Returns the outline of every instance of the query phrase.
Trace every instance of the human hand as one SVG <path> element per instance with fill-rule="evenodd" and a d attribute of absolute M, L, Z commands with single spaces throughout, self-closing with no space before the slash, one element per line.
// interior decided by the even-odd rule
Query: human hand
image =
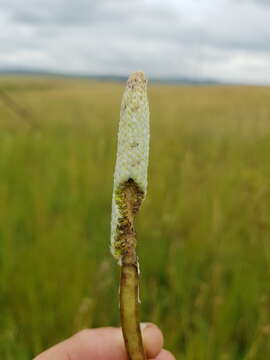
<path fill-rule="evenodd" d="M 127 360 L 127 356 L 121 329 L 117 328 L 107 327 L 108 328 L 89 329 L 85 329 L 66 340 L 56 345 L 37 356 L 34 360 Z M 163 349 L 163 336 L 159 328 L 153 324 L 149 323 L 141 324 L 144 346 L 148 360 L 175 360 L 175 357 L 169 352 Z"/>

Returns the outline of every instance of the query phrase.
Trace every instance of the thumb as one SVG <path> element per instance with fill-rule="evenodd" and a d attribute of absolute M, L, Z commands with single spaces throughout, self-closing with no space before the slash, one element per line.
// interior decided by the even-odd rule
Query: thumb
<path fill-rule="evenodd" d="M 36 357 L 34 360 L 113 360 L 127 360 L 127 355 L 125 349 L 121 328 L 117 328 L 107 327 L 108 328 L 90 329 L 86 329 L 76 334 L 70 338 L 58 344 Z M 150 324 L 143 324 L 142 327 L 143 340 L 146 353 L 148 358 L 155 358 L 161 351 L 163 344 L 163 337 L 161 332 L 157 326 Z"/>

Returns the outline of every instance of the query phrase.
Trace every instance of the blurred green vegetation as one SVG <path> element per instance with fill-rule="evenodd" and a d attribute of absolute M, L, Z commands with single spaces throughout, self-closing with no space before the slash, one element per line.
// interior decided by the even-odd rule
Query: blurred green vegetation
<path fill-rule="evenodd" d="M 141 316 L 143 320 L 156 322 L 164 331 L 166 347 L 176 354 L 177 359 L 194 360 L 264 360 L 270 357 L 270 104 L 270 87 L 186 87 L 150 85 L 149 94 L 151 113 L 151 145 L 148 195 L 137 221 L 141 270 Z M 82 328 L 119 324 L 118 305 L 118 285 L 119 269 L 109 252 L 109 241 L 112 180 L 115 157 L 118 120 L 123 84 L 109 84 L 67 79 L 45 78 L 0 78 L 0 95 L 3 90 L 16 104 L 26 109 L 31 116 L 30 122 L 0 96 L 0 358 L 25 360 Z"/>

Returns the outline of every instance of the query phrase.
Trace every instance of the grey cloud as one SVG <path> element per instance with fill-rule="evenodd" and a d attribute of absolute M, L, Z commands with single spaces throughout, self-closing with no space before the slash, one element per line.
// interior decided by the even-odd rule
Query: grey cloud
<path fill-rule="evenodd" d="M 72 31 L 73 26 L 88 27 L 97 34 L 104 33 L 117 36 L 135 38 L 141 40 L 149 39 L 163 43 L 164 41 L 190 44 L 190 46 L 212 46 L 220 48 L 251 50 L 256 51 L 270 51 L 270 25 L 263 34 L 250 31 L 242 32 L 237 29 L 239 19 L 235 18 L 235 22 L 231 25 L 225 12 L 218 15 L 221 21 L 213 27 L 212 22 L 217 19 L 204 19 L 210 24 L 200 23 L 191 23 L 189 18 L 185 18 L 185 14 L 181 14 L 181 6 L 178 13 L 174 12 L 173 8 L 163 6 L 151 7 L 147 6 L 143 0 L 110 0 L 100 1 L 78 0 L 74 2 L 63 0 L 49 0 L 45 1 L 37 0 L 29 0 L 27 7 L 12 6 L 5 0 L 6 7 L 9 11 L 9 15 L 13 22 L 32 25 L 40 35 L 53 34 L 64 31 Z M 266 2 L 266 0 L 238 0 L 242 2 Z M 233 13 L 228 16 L 234 18 Z"/>
<path fill-rule="evenodd" d="M 256 5 L 270 6 L 270 4 L 269 0 L 238 0 L 239 2 L 246 3 L 252 3 Z"/>
<path fill-rule="evenodd" d="M 270 53 L 270 27 L 269 22 L 270 8 L 264 8 L 258 4 L 259 0 L 200 0 L 180 1 L 167 0 L 166 4 L 158 0 L 77 0 L 77 2 L 65 0 L 28 0 L 27 5 L 18 5 L 22 0 L 2 0 L 0 7 L 0 67 L 7 63 L 27 65 L 34 67 L 43 67 L 60 71 L 107 73 L 126 73 L 134 69 L 141 68 L 153 75 L 204 76 L 216 76 L 221 78 L 226 74 L 230 73 L 232 77 L 250 76 L 249 69 L 257 69 L 258 77 L 263 76 L 258 64 L 265 63 Z M 6 21 L 1 25 L 1 15 Z"/>
<path fill-rule="evenodd" d="M 89 24 L 106 21 L 117 21 L 126 16 L 133 11 L 137 12 L 144 9 L 144 2 L 141 0 L 108 0 L 102 1 L 90 0 L 80 0 L 74 1 L 58 0 L 54 1 L 50 0 L 45 1 L 37 0 L 35 1 L 28 1 L 27 6 L 11 6 L 6 1 L 6 8 L 12 21 L 26 24 L 47 25 L 69 26 L 78 25 Z"/>

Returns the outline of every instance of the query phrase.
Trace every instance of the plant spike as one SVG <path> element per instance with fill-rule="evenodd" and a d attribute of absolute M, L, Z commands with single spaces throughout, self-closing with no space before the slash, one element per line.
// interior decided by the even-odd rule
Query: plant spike
<path fill-rule="evenodd" d="M 120 307 L 122 328 L 125 341 L 126 347 L 130 360 L 144 360 L 145 356 L 139 322 L 138 307 L 138 289 L 139 285 L 138 260 L 136 253 L 136 234 L 134 226 L 135 215 L 136 216 L 145 197 L 147 188 L 147 177 L 149 146 L 149 109 L 146 88 L 146 80 L 143 72 L 134 72 L 129 77 L 123 97 L 121 106 L 116 164 L 115 168 L 112 207 L 111 236 L 111 251 L 113 255 L 118 261 L 121 266 L 120 297 Z"/>

